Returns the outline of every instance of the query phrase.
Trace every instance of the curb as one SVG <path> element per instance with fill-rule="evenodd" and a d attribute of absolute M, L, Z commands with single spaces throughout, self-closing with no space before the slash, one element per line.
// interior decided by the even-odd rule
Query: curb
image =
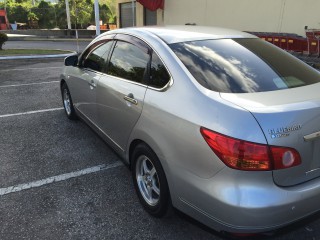
<path fill-rule="evenodd" d="M 0 60 L 10 60 L 27 59 L 33 59 L 50 58 L 63 58 L 67 57 L 71 55 L 77 54 L 77 52 L 71 52 L 67 54 L 59 54 L 45 55 L 41 55 L 19 56 L 8 56 L 0 57 Z"/>

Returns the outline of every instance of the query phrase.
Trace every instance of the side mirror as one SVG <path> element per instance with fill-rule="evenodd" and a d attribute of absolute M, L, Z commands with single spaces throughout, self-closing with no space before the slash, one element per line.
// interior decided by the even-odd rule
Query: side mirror
<path fill-rule="evenodd" d="M 64 61 L 65 66 L 77 66 L 78 62 L 78 56 L 76 55 L 73 55 L 66 57 Z"/>

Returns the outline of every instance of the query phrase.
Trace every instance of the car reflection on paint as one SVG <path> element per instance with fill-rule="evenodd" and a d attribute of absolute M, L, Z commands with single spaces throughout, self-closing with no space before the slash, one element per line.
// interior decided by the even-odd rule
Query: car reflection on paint
<path fill-rule="evenodd" d="M 72 56 L 65 59 L 65 67 L 61 76 L 61 89 L 64 108 L 69 119 L 81 118 L 109 143 L 131 168 L 134 185 L 141 203 L 152 216 L 162 217 L 173 206 L 203 223 L 217 230 L 238 233 L 251 233 L 268 231 L 287 225 L 319 210 L 320 182 L 320 85 L 318 72 L 282 50 L 247 33 L 224 29 L 193 26 L 173 26 L 158 28 L 132 28 L 115 30 L 101 35 L 92 41 L 80 57 Z"/>

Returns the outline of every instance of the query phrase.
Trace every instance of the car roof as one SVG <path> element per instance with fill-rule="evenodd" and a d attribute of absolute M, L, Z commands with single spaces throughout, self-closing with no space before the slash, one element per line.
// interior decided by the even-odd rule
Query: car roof
<path fill-rule="evenodd" d="M 141 27 L 123 28 L 108 32 L 111 33 L 124 33 L 136 35 L 140 36 L 146 34 L 150 34 L 155 35 L 162 39 L 162 40 L 168 44 L 182 42 L 199 40 L 214 39 L 247 38 L 257 38 L 256 36 L 249 34 L 245 32 L 223 28 L 213 27 L 200 26 L 188 25 L 183 25 L 179 26 L 166 26 L 160 27 L 156 26 L 150 27 Z"/>

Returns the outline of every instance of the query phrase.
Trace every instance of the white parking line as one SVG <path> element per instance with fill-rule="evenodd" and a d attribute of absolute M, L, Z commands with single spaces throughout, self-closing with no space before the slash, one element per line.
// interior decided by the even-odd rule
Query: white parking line
<path fill-rule="evenodd" d="M 0 188 L 0 196 L 29 189 L 39 187 L 56 182 L 64 181 L 73 178 L 92 173 L 98 172 L 104 170 L 115 168 L 120 166 L 124 166 L 122 162 L 119 161 L 112 164 L 107 165 L 105 164 L 100 165 L 73 172 L 68 173 L 55 176 L 40 180 L 18 185 L 12 186 L 5 188 Z"/>
<path fill-rule="evenodd" d="M 10 114 L 0 115 L 0 118 L 3 118 L 15 116 L 26 115 L 38 113 L 47 112 L 62 110 L 64 108 L 53 108 L 51 109 L 47 109 L 32 111 L 25 112 L 19 113 Z"/>
<path fill-rule="evenodd" d="M 61 81 L 51 81 L 49 82 L 44 82 L 34 83 L 22 84 L 10 85 L 6 85 L 0 86 L 0 88 L 15 87 L 23 86 L 36 85 L 46 84 L 57 83 Z"/>
<path fill-rule="evenodd" d="M 51 69 L 62 69 L 62 65 L 61 67 L 51 67 L 35 68 L 22 68 L 18 69 L 20 68 L 14 69 L 15 68 L 11 69 L 8 69 L 0 70 L 0 72 L 4 72 L 17 71 L 21 71 L 32 70 L 36 70 Z"/>

